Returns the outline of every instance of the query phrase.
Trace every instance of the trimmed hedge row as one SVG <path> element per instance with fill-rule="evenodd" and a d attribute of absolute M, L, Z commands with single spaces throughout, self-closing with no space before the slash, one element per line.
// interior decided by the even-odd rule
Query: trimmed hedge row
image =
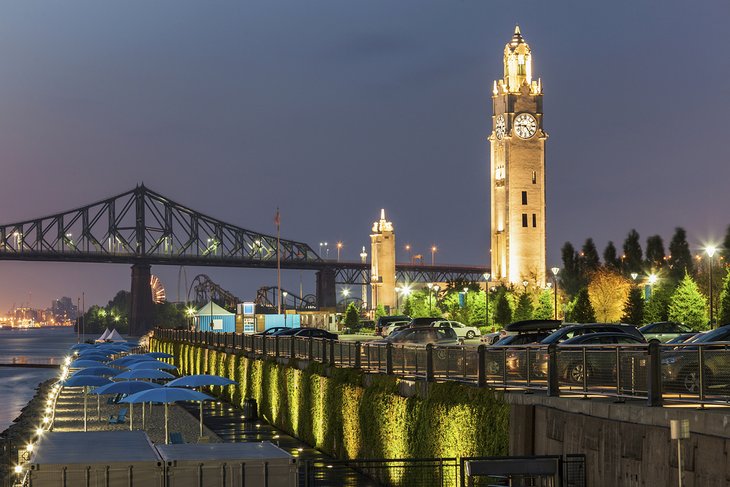
<path fill-rule="evenodd" d="M 214 393 L 238 406 L 247 398 L 256 398 L 261 415 L 270 423 L 322 451 L 338 458 L 426 458 L 506 455 L 508 451 L 508 433 L 509 407 L 494 390 L 455 383 L 432 383 L 426 398 L 400 396 L 398 392 L 398 379 L 386 376 L 377 376 L 368 387 L 363 387 L 361 372 L 351 369 L 331 369 L 326 376 L 320 364 L 313 364 L 303 370 L 269 360 L 250 359 L 240 354 L 231 354 L 181 342 L 168 342 L 152 339 L 151 350 L 171 353 L 182 374 L 208 373 L 228 377 L 236 381 L 239 385 L 213 388 Z"/>

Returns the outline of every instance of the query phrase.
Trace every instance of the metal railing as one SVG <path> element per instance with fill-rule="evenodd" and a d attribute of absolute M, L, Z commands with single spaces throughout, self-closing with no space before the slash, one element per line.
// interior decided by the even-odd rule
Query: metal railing
<path fill-rule="evenodd" d="M 243 352 L 262 358 L 281 358 L 313 361 L 333 366 L 360 369 L 367 372 L 393 375 L 408 379 L 432 381 L 458 381 L 497 388 L 542 391 L 551 396 L 614 397 L 621 401 L 629 398 L 645 400 L 649 406 L 659 406 L 666 402 L 686 402 L 702 404 L 730 404 L 730 343 L 711 343 L 670 345 L 662 344 L 582 345 L 462 346 L 407 345 L 294 337 L 157 329 L 154 334 L 161 340 L 181 341 L 204 346 Z"/>

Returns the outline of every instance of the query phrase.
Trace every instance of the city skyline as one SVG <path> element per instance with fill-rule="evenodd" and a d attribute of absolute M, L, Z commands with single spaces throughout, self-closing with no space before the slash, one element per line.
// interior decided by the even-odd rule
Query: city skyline
<path fill-rule="evenodd" d="M 386 209 L 395 227 L 399 260 L 406 258 L 405 243 L 429 257 L 431 245 L 437 245 L 436 262 L 475 265 L 489 263 L 489 154 L 487 137 L 491 131 L 491 81 L 501 76 L 502 49 L 518 22 L 533 51 L 535 67 L 547 92 L 545 126 L 551 137 L 546 158 L 548 266 L 560 263 L 560 248 L 566 240 L 578 245 L 592 236 L 601 251 L 609 239 L 619 245 L 632 227 L 645 238 L 658 232 L 667 242 L 676 226 L 686 227 L 694 251 L 709 241 L 720 241 L 730 220 L 723 216 L 722 186 L 730 172 L 723 163 L 723 114 L 730 103 L 724 96 L 730 68 L 710 46 L 724 45 L 722 22 L 730 8 L 722 2 L 703 2 L 702 8 L 671 2 L 658 9 L 643 3 L 581 6 L 536 4 L 522 11 L 475 2 L 445 5 L 437 2 L 299 5 L 295 3 L 203 6 L 189 2 L 163 2 L 147 8 L 133 1 L 116 7 L 71 1 L 63 6 L 8 5 L 0 22 L 3 90 L 0 136 L 6 185 L 0 195 L 0 223 L 8 223 L 67 210 L 118 193 L 140 182 L 193 208 L 249 229 L 272 234 L 275 209 L 281 207 L 282 236 L 316 245 L 321 241 L 343 242 L 342 259 L 356 262 L 381 207 Z M 86 294 L 86 304 L 103 304 L 129 285 L 129 266 L 0 262 L 0 310 L 33 292 L 33 301 L 46 302 L 63 294 Z M 271 271 L 200 268 L 240 297 L 252 296 L 257 287 L 276 282 Z M 177 268 L 155 267 L 172 300 L 177 299 Z M 299 288 L 299 271 L 284 274 L 284 286 Z M 314 275 L 301 272 L 305 289 L 313 289 Z M 188 282 L 199 272 L 189 267 Z"/>

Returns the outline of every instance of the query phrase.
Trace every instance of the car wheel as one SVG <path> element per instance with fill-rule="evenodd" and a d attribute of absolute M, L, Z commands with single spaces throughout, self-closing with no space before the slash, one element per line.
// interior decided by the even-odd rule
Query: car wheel
<path fill-rule="evenodd" d="M 578 383 L 583 383 L 583 376 L 584 372 L 583 363 L 574 363 L 568 368 L 568 372 L 567 374 L 568 378 L 571 382 Z"/>
<path fill-rule="evenodd" d="M 695 369 L 690 369 L 681 374 L 683 390 L 689 393 L 698 394 L 700 387 L 700 382 L 699 371 Z M 703 379 L 705 388 L 711 383 L 711 373 L 706 367 L 704 370 L 704 375 Z"/>
<path fill-rule="evenodd" d="M 466 334 L 466 338 L 469 339 L 473 339 L 475 337 L 475 333 L 472 331 L 468 331 Z"/>

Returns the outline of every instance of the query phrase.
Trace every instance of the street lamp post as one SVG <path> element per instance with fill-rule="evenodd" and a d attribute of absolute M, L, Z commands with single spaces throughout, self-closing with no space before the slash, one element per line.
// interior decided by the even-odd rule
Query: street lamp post
<path fill-rule="evenodd" d="M 284 327 L 288 326 L 287 325 L 286 312 L 286 297 L 288 296 L 288 292 L 284 291 L 282 292 L 283 300 L 282 300 L 284 315 Z"/>
<path fill-rule="evenodd" d="M 344 307 L 346 313 L 348 303 L 347 302 L 347 298 L 349 297 L 350 291 L 350 290 L 346 288 L 342 290 L 342 293 L 344 301 Z"/>
<path fill-rule="evenodd" d="M 405 249 L 408 255 L 408 263 L 412 263 L 411 254 L 411 246 L 410 244 L 406 244 L 405 247 Z"/>
<path fill-rule="evenodd" d="M 363 310 L 368 310 L 367 301 L 367 289 L 366 278 L 366 274 L 364 271 L 363 275 L 362 292 Z M 366 264 L 367 254 L 365 247 L 363 245 L 360 255 L 362 265 Z"/>
<path fill-rule="evenodd" d="M 437 305 L 438 291 L 440 290 L 440 286 L 436 285 L 433 286 L 434 296 L 434 300 Z"/>
<path fill-rule="evenodd" d="M 557 280 L 557 276 L 560 270 L 560 268 L 556 266 L 551 268 L 551 271 L 553 275 L 554 283 L 554 319 L 557 320 L 558 318 L 557 294 L 558 286 Z"/>
<path fill-rule="evenodd" d="M 485 317 L 485 327 L 488 327 L 489 313 L 489 282 L 491 277 L 491 273 L 484 273 L 483 275 L 485 279 L 485 302 L 486 306 Z"/>
<path fill-rule="evenodd" d="M 343 243 L 340 241 L 338 241 L 336 245 L 337 249 L 337 262 L 340 262 L 340 253 L 343 246 Z"/>
<path fill-rule="evenodd" d="M 431 260 L 431 265 L 433 266 L 435 263 L 435 254 L 438 249 L 435 245 L 431 247 L 431 255 L 432 259 Z"/>
<path fill-rule="evenodd" d="M 402 287 L 398 286 L 395 287 L 396 297 L 396 315 L 398 314 L 399 310 L 399 300 L 400 294 L 403 289 Z"/>
<path fill-rule="evenodd" d="M 708 246 L 705 250 L 710 259 L 709 268 L 709 297 L 710 319 L 710 329 L 714 328 L 714 319 L 713 296 L 713 259 L 716 249 L 714 246 Z"/>
<path fill-rule="evenodd" d="M 433 313 L 432 312 L 432 297 L 431 299 L 432 294 L 432 290 L 434 286 L 433 283 L 427 283 L 427 287 L 429 291 L 429 314 Z"/>
<path fill-rule="evenodd" d="M 527 290 L 529 283 L 527 280 L 523 280 L 522 285 L 523 283 L 524 288 L 524 292 L 527 293 Z"/>

